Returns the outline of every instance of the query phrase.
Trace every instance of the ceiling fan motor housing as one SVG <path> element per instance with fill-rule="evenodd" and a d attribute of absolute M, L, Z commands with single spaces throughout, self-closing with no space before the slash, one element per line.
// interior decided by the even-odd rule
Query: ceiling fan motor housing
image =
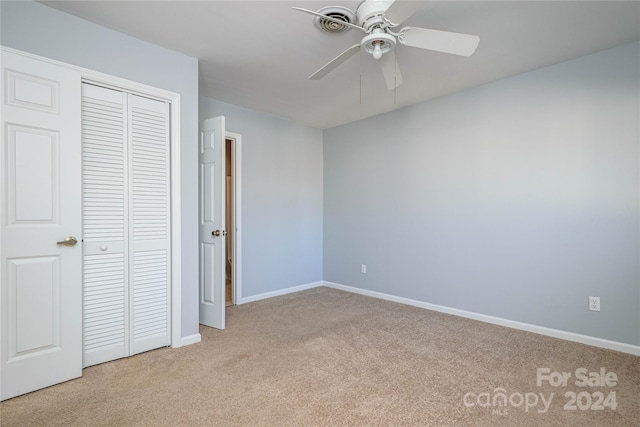
<path fill-rule="evenodd" d="M 358 23 L 366 32 L 370 32 L 374 28 L 378 27 L 382 25 L 387 26 L 388 24 L 384 18 L 384 13 L 394 1 L 392 0 L 365 0 L 357 8 L 356 12 Z"/>

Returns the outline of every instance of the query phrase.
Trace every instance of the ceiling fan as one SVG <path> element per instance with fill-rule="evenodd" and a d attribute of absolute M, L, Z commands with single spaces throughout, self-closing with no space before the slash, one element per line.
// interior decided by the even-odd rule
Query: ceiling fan
<path fill-rule="evenodd" d="M 416 12 L 425 6 L 424 2 L 392 0 L 363 0 L 354 12 L 342 6 L 322 8 L 318 12 L 293 6 L 293 9 L 316 16 L 316 26 L 327 32 L 335 32 L 353 28 L 360 30 L 366 34 L 360 42 L 350 47 L 308 77 L 312 80 L 317 80 L 323 77 L 360 51 L 371 54 L 375 60 L 379 60 L 388 89 L 394 89 L 402 83 L 402 78 L 394 56 L 388 53 L 394 52 L 398 43 L 407 46 L 464 56 L 470 56 L 475 52 L 480 40 L 479 36 L 415 27 L 403 27 L 396 32 L 394 29 Z"/>

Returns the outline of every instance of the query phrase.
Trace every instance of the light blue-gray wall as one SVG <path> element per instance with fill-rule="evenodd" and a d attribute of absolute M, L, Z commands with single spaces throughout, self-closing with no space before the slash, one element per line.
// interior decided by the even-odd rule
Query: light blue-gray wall
<path fill-rule="evenodd" d="M 242 297 L 249 297 L 282 289 L 322 281 L 323 185 L 323 160 L 322 131 L 256 111 L 246 109 L 205 97 L 200 97 L 200 120 L 222 115 L 226 117 L 226 130 L 242 135 Z"/>
<path fill-rule="evenodd" d="M 489 315 L 632 344 L 640 345 L 639 156 L 639 43 L 627 45 L 323 132 L 265 114 L 198 96 L 198 61 L 32 2 L 0 2 L 1 44 L 181 94 L 182 230 L 182 337 L 198 333 L 197 154 L 197 121 L 218 115 L 227 116 L 227 129 L 243 135 L 243 298 L 323 280 Z M 602 297 L 601 313 L 586 310 L 589 294 Z M 361 263 L 367 264 L 367 275 L 358 273 Z"/>
<path fill-rule="evenodd" d="M 633 43 L 379 116 L 324 131 L 324 280 L 468 311 L 636 345 L 640 344 L 639 210 L 640 44 Z M 586 305 L 590 295 L 601 297 L 602 312 L 589 312 Z M 359 274 L 362 263 L 367 264 L 367 274 Z"/>
<path fill-rule="evenodd" d="M 31 1 L 1 1 L 0 5 L 1 27 L 0 43 L 5 46 L 163 89 L 180 94 L 181 108 L 181 175 L 182 207 L 181 211 L 182 227 L 182 337 L 198 333 L 198 183 L 197 179 L 198 101 L 198 60 L 145 42 Z"/>

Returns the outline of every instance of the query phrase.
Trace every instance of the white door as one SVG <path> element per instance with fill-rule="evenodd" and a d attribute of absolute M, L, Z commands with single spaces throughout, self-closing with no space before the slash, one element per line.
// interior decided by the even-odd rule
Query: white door
<path fill-rule="evenodd" d="M 83 251 L 83 315 L 84 367 L 127 356 L 129 352 L 128 330 L 129 320 L 129 302 L 127 287 L 129 279 L 127 249 L 128 234 L 127 219 L 128 208 L 126 163 L 127 155 L 127 134 L 126 93 L 82 83 L 82 121 Z"/>
<path fill-rule="evenodd" d="M 1 378 L 0 395 L 2 400 L 81 376 L 82 372 L 81 261 L 81 191 L 80 76 L 76 72 L 48 63 L 2 51 L 2 146 L 0 151 L 1 249 L 0 263 L 1 351 L 0 374 Z"/>
<path fill-rule="evenodd" d="M 82 121 L 83 141 L 84 299 L 84 367 L 150 350 L 170 344 L 170 239 L 169 103 L 163 102 L 89 84 L 83 84 Z"/>
<path fill-rule="evenodd" d="M 129 94 L 128 99 L 129 148 L 129 198 L 130 202 L 129 223 L 129 259 L 130 351 L 131 355 L 170 345 L 171 326 L 170 319 L 170 200 L 169 103 Z"/>
<path fill-rule="evenodd" d="M 221 116 L 205 120 L 202 127 L 200 142 L 200 224 L 199 228 L 200 252 L 200 288 L 199 319 L 201 324 L 220 329 L 225 329 L 225 299 L 224 292 L 225 266 L 224 262 L 225 254 L 225 212 L 224 208 L 225 192 L 225 116 Z"/>

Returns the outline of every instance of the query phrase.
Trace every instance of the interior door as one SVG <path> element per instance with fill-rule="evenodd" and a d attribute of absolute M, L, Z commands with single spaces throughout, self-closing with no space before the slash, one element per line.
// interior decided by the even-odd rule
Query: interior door
<path fill-rule="evenodd" d="M 128 99 L 129 122 L 130 229 L 129 262 L 130 266 L 129 292 L 130 306 L 131 355 L 139 353 L 171 344 L 170 335 L 171 330 L 170 317 L 170 200 L 169 103 L 129 94 Z"/>
<path fill-rule="evenodd" d="M 199 229 L 200 251 L 200 266 L 199 319 L 201 324 L 220 329 L 225 329 L 225 303 L 224 292 L 225 266 L 224 262 L 225 254 L 225 212 L 224 208 L 225 190 L 225 116 L 221 116 L 205 120 L 202 126 L 200 142 L 200 222 Z"/>
<path fill-rule="evenodd" d="M 129 280 L 129 267 L 127 253 L 127 244 L 129 235 L 127 216 L 128 188 L 126 170 L 127 151 L 126 136 L 127 125 L 126 96 L 123 92 L 83 83 L 82 88 L 82 158 L 83 260 L 83 317 L 84 367 L 112 360 L 129 355 L 129 299 L 126 291 Z"/>
<path fill-rule="evenodd" d="M 2 400 L 81 376 L 82 371 L 81 262 L 81 192 L 80 77 L 76 72 L 48 63 L 2 50 L 2 147 L 0 151 L 1 203 L 0 305 L 1 309 L 0 396 Z"/>
<path fill-rule="evenodd" d="M 169 103 L 85 83 L 82 88 L 83 170 L 84 336 L 84 367 L 150 350 L 170 344 L 170 284 Z"/>

